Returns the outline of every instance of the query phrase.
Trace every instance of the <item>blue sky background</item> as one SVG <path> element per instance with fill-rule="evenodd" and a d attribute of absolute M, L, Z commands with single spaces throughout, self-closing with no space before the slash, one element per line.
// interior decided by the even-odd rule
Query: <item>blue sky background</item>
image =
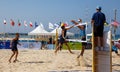
<path fill-rule="evenodd" d="M 70 20 L 74 19 L 77 20 L 78 18 L 82 18 L 83 20 L 83 22 L 88 21 L 90 21 L 93 14 L 96 10 L 95 10 L 97 6 L 101 6 L 102 8 L 102 12 L 104 12 L 106 16 L 108 22 L 110 22 L 111 19 L 114 19 L 114 9 L 117 9 L 117 19 L 120 23 L 120 0 L 0 0 L 0 32 L 17 32 L 17 31 L 25 33 L 29 32 L 35 28 L 36 27 L 30 28 L 29 25 L 26 29 L 23 23 L 24 20 L 28 21 L 27 22 L 28 25 L 31 20 L 33 23 L 34 24 L 36 20 L 37 24 L 39 24 L 41 22 L 44 26 L 47 31 L 48 29 L 48 23 L 50 22 L 54 24 L 54 23 L 65 22 L 67 21 L 70 25 L 71 24 Z M 13 28 L 10 24 L 10 19 L 13 19 L 15 22 L 16 24 Z M 17 23 L 18 21 L 18 20 L 19 19 L 22 24 L 19 28 Z M 7 22 L 6 26 L 5 24 L 4 26 L 3 21 L 6 17 Z"/>

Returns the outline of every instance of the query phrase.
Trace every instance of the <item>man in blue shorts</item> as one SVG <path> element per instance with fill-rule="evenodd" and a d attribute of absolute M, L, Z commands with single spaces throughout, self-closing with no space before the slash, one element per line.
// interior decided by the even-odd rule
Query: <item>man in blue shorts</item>
<path fill-rule="evenodd" d="M 98 47 L 100 51 L 101 50 L 103 49 L 103 37 L 104 25 L 105 21 L 106 23 L 106 18 L 104 13 L 101 12 L 101 7 L 99 6 L 97 7 L 96 8 L 96 12 L 93 14 L 91 22 L 94 26 L 94 39 L 95 37 L 94 42 L 95 40 L 94 44 L 95 42 L 95 47 Z M 100 41 L 100 42 L 99 43 L 99 41 Z"/>

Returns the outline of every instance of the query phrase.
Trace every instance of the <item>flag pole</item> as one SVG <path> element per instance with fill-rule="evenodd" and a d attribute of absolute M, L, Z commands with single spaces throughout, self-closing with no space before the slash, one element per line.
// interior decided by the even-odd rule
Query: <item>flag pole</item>
<path fill-rule="evenodd" d="M 5 38 L 5 24 L 7 23 L 4 23 L 4 27 L 3 34 L 3 41 L 4 43 L 6 39 Z M 4 44 L 4 48 L 6 45 L 7 44 Z"/>
<path fill-rule="evenodd" d="M 18 27 L 18 34 L 19 32 L 19 25 Z"/>
<path fill-rule="evenodd" d="M 116 21 L 116 17 L 117 9 L 115 9 L 114 12 L 115 12 L 114 17 L 115 22 Z M 115 40 L 115 39 L 116 27 L 114 25 L 114 42 Z"/>
<path fill-rule="evenodd" d="M 5 22 L 4 25 L 3 36 L 5 39 Z"/>
<path fill-rule="evenodd" d="M 18 32 L 19 34 L 19 30 L 21 25 L 19 18 L 18 20 Z"/>
<path fill-rule="evenodd" d="M 20 22 L 18 20 L 18 24 L 16 21 L 16 26 L 18 26 L 17 29 L 18 27 L 17 33 L 19 33 L 19 24 Z"/>

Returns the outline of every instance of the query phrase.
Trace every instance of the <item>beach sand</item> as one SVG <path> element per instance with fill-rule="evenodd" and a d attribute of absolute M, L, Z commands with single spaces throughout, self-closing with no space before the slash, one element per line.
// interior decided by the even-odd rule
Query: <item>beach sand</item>
<path fill-rule="evenodd" d="M 91 72 L 92 68 L 92 50 L 85 50 L 84 59 L 86 61 L 81 60 L 81 64 L 82 65 L 78 66 L 77 60 L 76 58 L 80 51 L 81 50 L 73 50 L 74 54 L 71 54 L 67 51 L 69 50 L 65 50 L 59 51 L 57 55 L 54 54 L 54 50 L 38 50 L 28 49 L 24 50 L 20 49 L 19 52 L 18 60 L 19 60 L 18 62 L 14 63 L 9 63 L 8 60 L 11 54 L 12 54 L 11 50 L 5 49 L 1 49 L 0 52 L 0 72 Z M 112 68 L 115 72 L 120 72 L 120 57 L 116 56 L 116 55 L 113 51 L 112 55 L 112 59 L 113 63 Z M 84 65 L 85 63 L 87 65 Z M 83 62 L 84 64 L 82 64 Z M 119 52 L 120 54 L 120 51 Z"/>

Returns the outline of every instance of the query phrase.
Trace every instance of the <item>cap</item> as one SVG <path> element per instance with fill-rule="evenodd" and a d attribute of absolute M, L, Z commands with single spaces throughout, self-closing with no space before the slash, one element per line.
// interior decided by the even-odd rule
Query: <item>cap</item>
<path fill-rule="evenodd" d="M 61 27 L 64 26 L 66 25 L 63 23 L 61 23 Z"/>
<path fill-rule="evenodd" d="M 101 7 L 99 6 L 97 6 L 96 9 L 101 10 Z"/>

